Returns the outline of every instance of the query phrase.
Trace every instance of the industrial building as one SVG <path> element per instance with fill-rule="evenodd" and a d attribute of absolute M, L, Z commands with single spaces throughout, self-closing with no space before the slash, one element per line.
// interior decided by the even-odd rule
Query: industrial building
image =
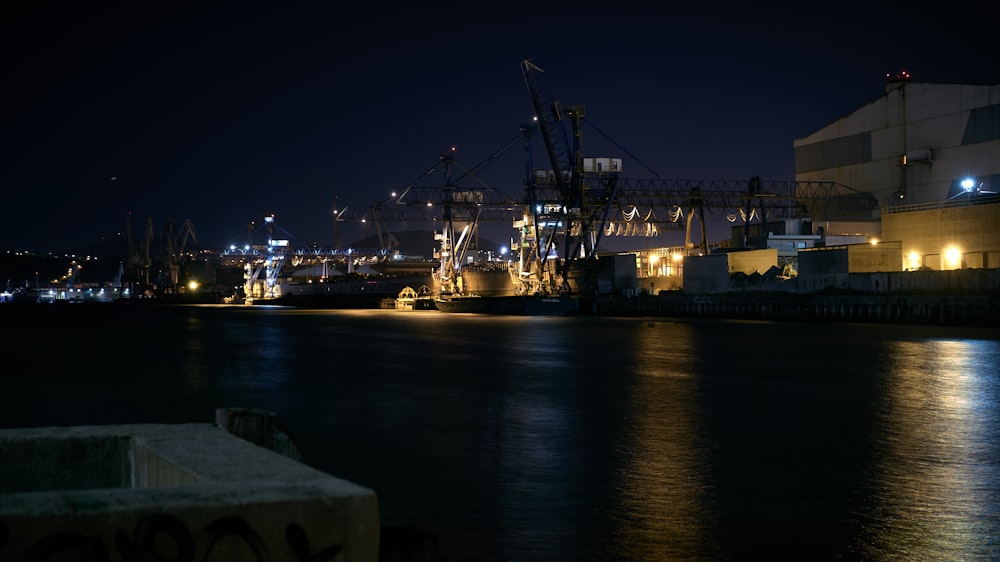
<path fill-rule="evenodd" d="M 902 270 L 931 269 L 1000 268 L 1000 161 L 1000 85 L 945 84 L 916 82 L 906 73 L 888 76 L 884 94 L 806 137 L 794 141 L 796 181 L 835 181 L 842 195 L 869 194 L 877 200 L 879 213 L 870 224 L 870 212 L 837 212 L 812 216 L 813 234 L 840 235 L 866 234 L 877 240 L 900 243 Z"/>
<path fill-rule="evenodd" d="M 1000 268 L 1000 85 L 920 83 L 905 73 L 887 76 L 884 94 L 807 136 L 793 141 L 797 187 L 822 183 L 836 187 L 832 197 L 810 199 L 806 215 L 790 220 L 775 219 L 733 228 L 729 247 L 717 248 L 711 256 L 686 255 L 683 264 L 667 273 L 653 267 L 664 260 L 652 251 L 639 254 L 640 286 L 656 290 L 684 288 L 688 292 L 720 292 L 732 289 L 733 275 L 764 275 L 776 267 L 786 279 L 790 270 L 800 277 L 797 290 L 806 291 L 847 284 L 844 275 Z M 683 283 L 666 283 L 661 276 L 682 273 Z M 880 285 L 883 290 L 910 284 L 900 280 Z"/>

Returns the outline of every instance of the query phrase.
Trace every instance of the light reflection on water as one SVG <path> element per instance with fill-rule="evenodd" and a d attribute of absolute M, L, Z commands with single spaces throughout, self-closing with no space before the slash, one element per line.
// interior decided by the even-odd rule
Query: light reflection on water
<path fill-rule="evenodd" d="M 1000 529 L 1000 514 L 997 509 L 1000 492 L 1000 461 L 997 457 L 998 444 L 997 401 L 1000 394 L 995 368 L 1000 362 L 1000 345 L 994 341 L 968 340 L 897 341 L 888 345 L 888 360 L 893 367 L 888 371 L 878 433 L 874 433 L 876 458 L 872 472 L 872 494 L 875 501 L 863 543 L 870 558 L 914 560 L 994 560 Z M 993 537 L 992 542 L 983 543 L 983 537 Z"/>
<path fill-rule="evenodd" d="M 44 319 L 0 317 L 12 327 L 5 350 L 8 365 L 28 365 L 0 372 L 0 427 L 121 423 L 210 422 L 217 407 L 253 407 L 276 411 L 298 440 L 306 463 L 377 491 L 383 523 L 430 527 L 454 548 L 457 560 L 650 560 L 803 559 L 1000 559 L 1000 343 L 995 332 L 930 327 L 594 318 L 524 318 L 395 311 L 316 311 L 237 307 L 121 310 L 93 319 L 93 308 L 45 309 Z M 77 330 L 54 346 L 53 326 L 109 326 L 109 330 Z"/>
<path fill-rule="evenodd" d="M 688 326 L 681 324 L 670 325 L 668 333 L 664 333 L 665 324 L 652 322 L 636 333 L 633 360 L 622 365 L 621 372 L 630 372 L 628 424 L 622 447 L 622 461 L 615 487 L 618 505 L 615 511 L 615 547 L 626 560 L 687 559 L 698 552 L 707 555 L 711 550 L 706 517 L 712 510 L 706 508 L 706 459 L 699 435 L 698 407 L 700 400 L 691 359 L 693 350 Z"/>

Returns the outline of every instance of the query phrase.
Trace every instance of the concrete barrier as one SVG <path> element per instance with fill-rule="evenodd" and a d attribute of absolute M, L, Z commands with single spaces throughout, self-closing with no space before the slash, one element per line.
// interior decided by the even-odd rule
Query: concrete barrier
<path fill-rule="evenodd" d="M 302 453 L 290 432 L 284 425 L 276 413 L 267 410 L 248 408 L 216 408 L 215 425 L 238 437 L 296 460 L 302 461 Z"/>
<path fill-rule="evenodd" d="M 63 560 L 169 560 L 179 562 L 202 560 L 263 561 L 337 560 L 378 561 L 380 525 L 376 495 L 374 491 L 332 476 L 240 438 L 212 424 L 136 425 L 60 427 L 0 430 L 0 560 L 48 561 Z"/>

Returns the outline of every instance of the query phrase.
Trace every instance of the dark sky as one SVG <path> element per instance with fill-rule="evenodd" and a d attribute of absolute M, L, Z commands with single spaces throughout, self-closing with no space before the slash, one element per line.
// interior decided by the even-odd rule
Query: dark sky
<path fill-rule="evenodd" d="M 412 182 L 437 162 L 440 154 L 455 145 L 458 163 L 471 168 L 514 138 L 533 112 L 518 63 L 527 57 L 543 68 L 546 87 L 564 104 L 584 104 L 588 120 L 664 179 L 794 179 L 792 143 L 883 94 L 886 73 L 907 69 L 917 82 L 1000 83 L 1000 45 L 988 2 L 949 2 L 928 10 L 913 2 L 894 2 L 875 7 L 840 2 L 805 8 L 703 2 L 680 8 L 652 2 L 514 2 L 486 3 L 275 2 L 271 3 L 25 2 L 0 17 L 3 49 L 2 249 L 58 251 L 84 248 L 122 232 L 129 214 L 139 236 L 150 217 L 156 230 L 191 219 L 200 247 L 219 248 L 246 236 L 246 225 L 271 213 L 298 244 L 332 245 L 332 210 L 335 203 L 361 209 Z M 507 152 L 482 178 L 504 193 L 518 198 L 525 158 L 520 147 Z M 587 132 L 583 142 L 588 156 L 625 156 L 595 133 Z M 648 172 L 626 160 L 626 176 L 648 176 Z M 442 184 L 433 176 L 420 185 Z"/>

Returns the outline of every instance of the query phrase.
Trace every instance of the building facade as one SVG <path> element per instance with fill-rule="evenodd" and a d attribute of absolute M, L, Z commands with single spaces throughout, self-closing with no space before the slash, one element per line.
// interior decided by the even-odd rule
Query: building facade
<path fill-rule="evenodd" d="M 1000 192 L 1000 85 L 962 85 L 913 82 L 905 79 L 890 79 L 883 95 L 806 137 L 794 141 L 796 181 L 833 181 L 842 186 L 844 193 L 861 192 L 873 194 L 882 207 L 943 202 L 972 194 Z"/>
<path fill-rule="evenodd" d="M 1000 124 L 1000 85 L 941 84 L 912 82 L 906 75 L 890 77 L 883 95 L 804 138 L 794 140 L 796 181 L 833 181 L 844 196 L 863 192 L 877 199 L 880 209 L 879 223 L 881 240 L 901 243 L 903 269 L 997 268 L 1000 249 Z M 813 217 L 813 225 L 824 225 L 827 234 L 849 234 L 840 227 L 850 223 L 850 217 L 840 217 L 840 222 L 824 221 L 824 217 Z"/>

